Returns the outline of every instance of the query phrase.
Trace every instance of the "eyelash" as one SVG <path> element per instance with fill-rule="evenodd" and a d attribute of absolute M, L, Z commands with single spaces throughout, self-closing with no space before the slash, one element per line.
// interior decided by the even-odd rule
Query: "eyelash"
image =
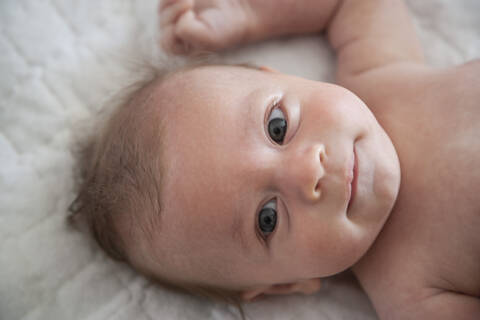
<path fill-rule="evenodd" d="M 256 227 L 257 235 L 263 243 L 268 244 L 271 238 L 276 231 L 278 227 L 278 202 L 276 198 L 272 198 L 267 202 L 263 204 L 259 210 L 256 215 Z M 288 131 L 288 115 L 283 107 L 280 99 L 276 98 L 269 106 L 265 115 L 265 126 L 266 134 L 269 140 L 276 145 L 283 145 L 283 140 L 281 144 L 274 141 L 270 135 L 268 129 L 270 118 L 273 112 L 277 109 L 281 112 L 284 118 L 286 125 L 285 136 Z M 260 225 L 260 215 L 265 208 L 269 208 L 266 206 L 273 201 L 275 201 L 275 205 L 274 209 L 275 215 L 275 220 L 274 229 L 265 236 L 263 235 L 264 231 L 261 230 Z"/>
<path fill-rule="evenodd" d="M 269 119 L 274 110 L 279 109 L 283 115 L 286 123 L 286 127 L 285 136 L 286 136 L 289 130 L 289 121 L 288 114 L 283 106 L 281 98 L 276 98 L 271 104 L 267 110 L 264 123 L 265 123 L 265 129 L 267 138 L 274 144 L 276 145 L 280 145 L 280 146 L 284 144 L 284 141 L 280 144 L 274 141 L 271 137 L 268 130 Z"/>
<path fill-rule="evenodd" d="M 272 198 L 261 206 L 260 210 L 257 212 L 256 219 L 256 227 L 258 236 L 264 243 L 268 244 L 269 241 L 278 228 L 278 214 L 279 216 L 278 209 L 278 202 L 277 198 Z M 268 208 L 272 209 L 275 213 L 275 222 L 273 231 L 269 232 L 268 235 L 264 236 L 262 231 L 260 228 L 260 220 L 259 222 L 261 211 L 265 209 Z M 268 206 L 273 200 L 274 202 L 274 209 Z"/>

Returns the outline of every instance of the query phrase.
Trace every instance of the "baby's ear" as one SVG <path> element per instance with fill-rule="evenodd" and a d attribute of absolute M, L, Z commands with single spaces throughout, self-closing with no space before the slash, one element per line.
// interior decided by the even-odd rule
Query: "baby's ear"
<path fill-rule="evenodd" d="M 261 66 L 260 65 L 259 70 L 267 72 L 276 73 L 281 73 L 278 70 L 271 68 L 267 66 Z"/>
<path fill-rule="evenodd" d="M 256 301 L 260 299 L 266 295 L 282 295 L 295 293 L 312 294 L 318 291 L 321 287 L 321 278 L 315 278 L 284 284 L 277 284 L 268 286 L 258 287 L 257 288 L 248 290 L 243 292 L 242 297 L 244 301 L 249 302 Z"/>

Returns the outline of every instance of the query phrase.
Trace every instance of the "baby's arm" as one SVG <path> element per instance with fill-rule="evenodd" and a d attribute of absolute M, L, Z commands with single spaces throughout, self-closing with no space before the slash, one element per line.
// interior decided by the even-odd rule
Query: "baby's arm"
<path fill-rule="evenodd" d="M 337 55 L 338 66 L 337 71 L 337 80 L 342 83 L 347 82 L 351 78 L 377 68 L 405 62 L 423 63 L 423 53 L 406 7 L 402 0 L 343 0 L 339 9 L 328 28 L 328 38 Z"/>
<path fill-rule="evenodd" d="M 168 52 L 182 54 L 200 50 L 219 50 L 245 43 L 281 35 L 317 32 L 323 30 L 332 16 L 340 2 L 339 0 L 201 0 L 162 0 L 159 5 L 160 25 L 162 36 L 161 40 L 163 48 Z"/>
<path fill-rule="evenodd" d="M 406 8 L 402 0 L 229 0 L 163 0 L 160 4 L 160 16 L 163 33 L 162 43 L 166 50 L 176 53 L 183 53 L 194 50 L 217 50 L 244 43 L 281 35 L 326 31 L 330 42 L 338 56 L 338 80 L 342 82 L 350 77 L 384 66 L 402 62 L 423 62 L 422 51 Z"/>

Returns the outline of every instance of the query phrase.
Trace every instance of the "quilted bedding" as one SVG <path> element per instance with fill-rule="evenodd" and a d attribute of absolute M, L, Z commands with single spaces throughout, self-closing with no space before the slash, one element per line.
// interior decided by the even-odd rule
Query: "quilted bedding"
<path fill-rule="evenodd" d="M 104 101 L 128 79 L 128 66 L 140 59 L 154 59 L 163 55 L 155 44 L 156 32 L 155 0 L 81 0 L 0 0 L 0 310 L 0 320 L 30 319 L 236 319 L 234 308 L 171 292 L 153 285 L 127 267 L 111 261 L 84 235 L 67 227 L 65 220 L 68 204 L 73 200 L 72 157 L 70 147 L 74 130 L 81 121 L 94 116 Z M 480 57 L 480 0 L 408 0 L 409 5 L 429 62 L 434 65 L 445 66 Z M 272 298 L 245 306 L 251 319 L 377 319 L 367 298 L 349 274 L 327 280 L 322 292 L 306 297 L 298 295 Z M 333 55 L 319 37 L 300 37 L 274 40 L 235 50 L 225 55 L 230 60 L 265 64 L 280 70 L 314 79 L 332 80 Z"/>

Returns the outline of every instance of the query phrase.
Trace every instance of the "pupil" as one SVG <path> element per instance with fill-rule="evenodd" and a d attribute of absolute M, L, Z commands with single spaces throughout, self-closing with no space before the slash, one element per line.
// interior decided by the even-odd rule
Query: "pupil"
<path fill-rule="evenodd" d="M 259 228 L 264 232 L 271 232 L 274 230 L 276 223 L 276 214 L 277 214 L 275 210 L 271 208 L 265 208 L 260 211 L 259 218 Z"/>
<path fill-rule="evenodd" d="M 287 129 L 287 124 L 285 120 L 280 118 L 275 118 L 270 121 L 268 125 L 269 134 L 274 141 L 278 143 L 282 143 Z"/>

